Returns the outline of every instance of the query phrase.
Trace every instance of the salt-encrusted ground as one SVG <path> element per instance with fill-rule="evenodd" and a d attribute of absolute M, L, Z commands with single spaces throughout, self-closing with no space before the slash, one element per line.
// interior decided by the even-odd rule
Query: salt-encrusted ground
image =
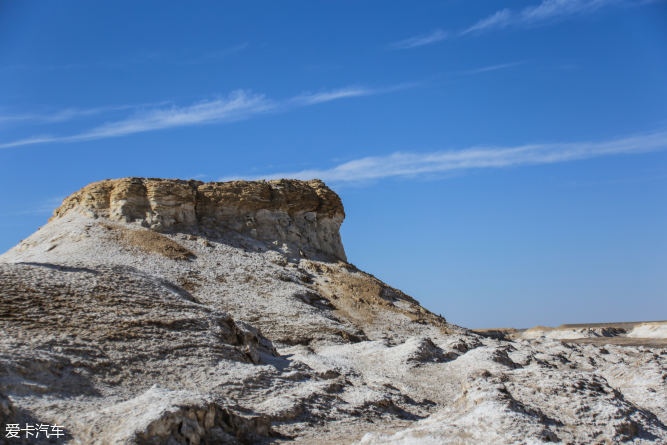
<path fill-rule="evenodd" d="M 38 422 L 65 425 L 69 443 L 258 443 L 349 444 L 536 443 L 658 443 L 667 441 L 667 352 L 661 347 L 567 343 L 548 336 L 510 340 L 487 338 L 450 324 L 420 307 L 416 301 L 342 261 L 232 231 L 215 236 L 180 232 L 146 235 L 140 224 L 69 212 L 55 219 L 0 258 L 0 377 L 0 423 Z"/>

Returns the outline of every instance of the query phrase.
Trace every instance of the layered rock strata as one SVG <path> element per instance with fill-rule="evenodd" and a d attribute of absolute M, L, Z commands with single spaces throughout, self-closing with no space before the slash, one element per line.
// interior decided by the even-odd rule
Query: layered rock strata
<path fill-rule="evenodd" d="M 53 218 L 60 218 L 71 212 L 77 212 L 90 217 L 100 217 L 115 221 L 138 223 L 153 230 L 171 232 L 187 232 L 219 237 L 223 232 L 231 230 L 262 240 L 288 244 L 304 251 L 319 251 L 342 260 L 346 259 L 339 232 L 345 214 L 339 197 L 320 180 L 305 181 L 293 180 L 211 182 L 147 178 L 123 178 L 97 182 L 89 185 L 65 199 L 61 206 L 55 210 Z"/>
<path fill-rule="evenodd" d="M 94 183 L 66 199 L 47 224 L 0 257 L 0 391 L 0 445 L 22 443 L 168 445 L 241 444 L 381 444 L 424 445 L 498 443 L 665 443 L 667 439 L 666 375 L 667 351 L 657 338 L 625 338 L 633 343 L 608 343 L 613 337 L 598 337 L 593 344 L 540 336 L 480 335 L 450 324 L 421 306 L 416 300 L 346 262 L 337 232 L 344 213 L 338 197 L 319 181 L 288 181 L 216 183 L 132 178 Z M 60 439 L 4 438 L 5 424 L 61 424 L 67 436 Z M 661 335 L 662 325 L 638 326 L 637 336 Z"/>

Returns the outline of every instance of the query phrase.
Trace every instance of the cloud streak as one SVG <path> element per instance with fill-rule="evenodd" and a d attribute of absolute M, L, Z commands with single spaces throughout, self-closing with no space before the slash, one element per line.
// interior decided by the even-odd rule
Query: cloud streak
<path fill-rule="evenodd" d="M 87 108 L 68 108 L 54 111 L 50 113 L 34 113 L 16 114 L 0 115 L 0 124 L 43 124 L 58 123 L 91 116 L 121 111 L 133 110 L 163 105 L 167 102 L 161 102 L 157 103 L 124 105 L 101 107 Z"/>
<path fill-rule="evenodd" d="M 446 39 L 448 36 L 448 32 L 438 29 L 430 33 L 418 36 L 414 36 L 407 39 L 392 43 L 389 49 L 398 50 L 402 50 L 411 49 L 436 43 Z"/>
<path fill-rule="evenodd" d="M 366 157 L 346 162 L 327 169 L 314 169 L 277 173 L 245 179 L 274 179 L 285 178 L 308 179 L 316 178 L 335 183 L 346 182 L 357 182 L 389 178 L 412 177 L 472 169 L 513 167 L 527 165 L 550 164 L 612 155 L 645 153 L 667 149 L 667 130 L 643 134 L 603 141 L 535 144 L 505 147 L 473 147 L 461 150 L 420 153 L 399 152 L 383 156 Z"/>
<path fill-rule="evenodd" d="M 308 106 L 342 99 L 359 97 L 385 94 L 398 91 L 416 87 L 420 85 L 419 83 L 402 83 L 390 87 L 380 88 L 371 88 L 354 86 L 333 90 L 315 93 L 305 93 L 291 99 L 286 103 L 296 106 Z"/>
<path fill-rule="evenodd" d="M 258 115 L 273 112 L 284 112 L 296 108 L 315 105 L 342 99 L 387 93 L 415 86 L 415 84 L 404 84 L 382 89 L 372 89 L 364 87 L 349 87 L 336 90 L 304 94 L 282 101 L 273 101 L 260 94 L 239 90 L 233 92 L 225 98 L 204 101 L 187 106 L 178 107 L 173 105 L 169 107 L 156 108 L 136 113 L 127 118 L 107 123 L 77 134 L 65 136 L 53 136 L 49 135 L 33 136 L 0 144 L 0 149 L 4 149 L 37 144 L 78 142 L 116 137 L 171 128 L 231 122 L 247 119 Z"/>
<path fill-rule="evenodd" d="M 446 39 L 460 37 L 470 34 L 479 34 L 494 30 L 499 30 L 511 27 L 521 27 L 536 26 L 548 23 L 552 21 L 572 16 L 592 13 L 609 6 L 616 5 L 640 5 L 652 3 L 659 0 L 639 0 L 635 1 L 627 0 L 543 0 L 539 3 L 516 11 L 508 8 L 501 9 L 481 19 L 469 27 L 459 32 L 449 32 L 445 30 L 438 29 L 430 33 L 416 36 L 390 44 L 390 48 L 396 50 L 406 50 L 437 43 Z"/>
<path fill-rule="evenodd" d="M 67 136 L 36 136 L 0 144 L 0 149 L 29 145 L 60 142 L 76 142 L 122 136 L 138 133 L 169 128 L 228 121 L 240 120 L 262 112 L 270 111 L 275 106 L 261 95 L 255 95 L 240 91 L 235 91 L 226 98 L 202 102 L 184 107 L 172 106 L 168 108 L 160 108 L 149 111 L 138 113 L 128 118 L 98 126 L 78 134 Z"/>
<path fill-rule="evenodd" d="M 358 97 L 378 94 L 380 90 L 371 89 L 363 87 L 347 87 L 340 89 L 316 93 L 307 93 L 294 97 L 290 102 L 301 106 L 318 104 L 346 98 Z"/>
<path fill-rule="evenodd" d="M 511 62 L 513 63 L 508 63 L 486 66 L 478 68 L 462 71 L 461 74 L 468 75 L 478 74 L 488 72 L 496 71 L 511 68 L 522 64 L 525 62 Z"/>
<path fill-rule="evenodd" d="M 509 9 L 502 9 L 479 21 L 462 32 L 461 35 L 473 33 L 479 33 L 492 30 L 506 28 L 512 26 L 528 26 L 540 24 L 556 19 L 580 14 L 591 13 L 610 5 L 624 3 L 624 0 L 544 0 L 536 5 L 527 7 L 518 11 L 513 11 Z"/>

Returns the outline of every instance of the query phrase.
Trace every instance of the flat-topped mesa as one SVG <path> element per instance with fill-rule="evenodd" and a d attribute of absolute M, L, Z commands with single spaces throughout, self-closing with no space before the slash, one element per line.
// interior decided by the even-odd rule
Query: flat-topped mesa
<path fill-rule="evenodd" d="M 149 178 L 121 178 L 92 183 L 71 195 L 55 210 L 52 219 L 60 218 L 73 211 L 94 218 L 102 218 L 129 223 L 139 223 L 144 226 L 158 231 L 200 233 L 220 236 L 231 230 L 265 241 L 273 241 L 292 244 L 303 250 L 316 250 L 343 260 L 347 260 L 340 238 L 339 229 L 345 217 L 341 199 L 320 180 L 301 181 L 292 180 L 209 182 Z"/>

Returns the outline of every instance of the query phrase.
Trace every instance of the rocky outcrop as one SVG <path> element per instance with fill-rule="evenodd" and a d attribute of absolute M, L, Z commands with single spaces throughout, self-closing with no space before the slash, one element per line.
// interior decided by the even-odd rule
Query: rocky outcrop
<path fill-rule="evenodd" d="M 305 251 L 318 251 L 342 260 L 347 260 L 340 238 L 339 229 L 345 216 L 340 198 L 320 180 L 304 181 L 292 180 L 209 182 L 146 178 L 123 178 L 97 182 L 87 186 L 65 199 L 61 206 L 55 210 L 53 218 L 60 218 L 71 212 L 77 212 L 90 217 L 126 222 L 135 222 L 157 231 L 194 233 L 215 237 L 229 231 L 235 231 L 260 240 L 288 244 Z"/>
<path fill-rule="evenodd" d="M 183 391 L 171 391 L 154 385 L 148 390 L 129 400 L 106 407 L 96 413 L 88 413 L 82 416 L 79 442 L 91 445 L 124 444 L 150 445 L 173 444 L 203 445 L 212 444 L 250 444 L 261 443 L 274 434 L 266 417 L 249 415 L 238 412 L 232 408 Z"/>
<path fill-rule="evenodd" d="M 51 443 L 204 445 L 209 444 L 344 444 L 591 443 L 665 443 L 667 435 L 666 349 L 657 339 L 622 337 L 632 343 L 609 343 L 619 336 L 566 340 L 545 335 L 522 339 L 517 330 L 479 335 L 446 322 L 409 296 L 346 262 L 337 231 L 344 214 L 338 197 L 319 181 L 289 181 L 216 183 L 132 178 L 94 183 L 66 199 L 49 223 L 0 257 L 0 333 L 0 370 L 0 444 L 36 443 L 33 437 L 2 439 L 5 424 L 61 425 L 66 436 Z M 608 327 L 568 326 L 577 331 L 612 333 Z M 640 327 L 639 335 L 659 335 L 663 326 Z"/>

